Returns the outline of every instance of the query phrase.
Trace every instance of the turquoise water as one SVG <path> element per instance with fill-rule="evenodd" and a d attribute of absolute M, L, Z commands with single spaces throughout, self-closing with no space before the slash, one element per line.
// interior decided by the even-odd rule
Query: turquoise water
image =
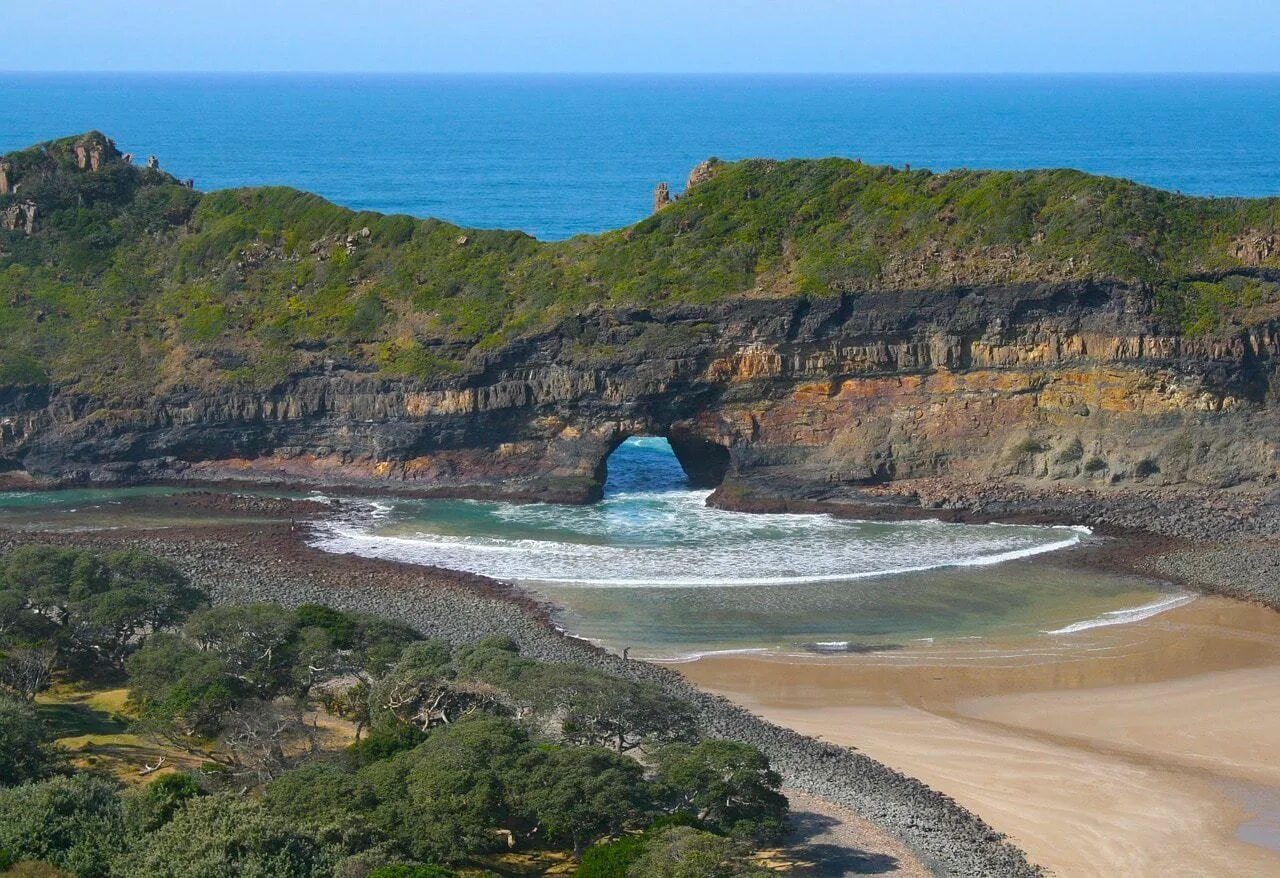
<path fill-rule="evenodd" d="M 691 166 L 705 158 L 844 156 L 941 170 L 954 167 L 1019 168 L 1068 166 L 1204 195 L 1280 194 L 1280 76 L 525 76 L 172 76 L 104 74 L 33 75 L 6 73 L 0 81 L 0 152 L 97 127 L 139 157 L 155 153 L 165 168 L 205 189 L 278 183 L 314 191 L 346 206 L 440 217 L 466 225 L 518 228 L 547 239 L 623 226 L 646 216 L 654 183 L 665 179 L 679 187 Z"/>
<path fill-rule="evenodd" d="M 346 501 L 335 514 L 314 526 L 311 542 L 324 550 L 467 570 L 518 584 L 556 606 L 557 621 L 568 631 L 618 649 L 630 646 L 636 656 L 676 659 L 716 650 L 763 649 L 791 653 L 871 649 L 910 650 L 969 637 L 975 644 L 1032 639 L 1032 649 L 1070 649 L 1078 632 L 1143 618 L 1187 600 L 1148 581 L 1058 566 L 1058 553 L 1091 538 L 1085 531 L 1064 527 L 981 526 L 918 522 L 891 523 L 846 521 L 815 515 L 749 515 L 708 508 L 705 490 L 691 488 L 665 439 L 632 437 L 611 456 L 604 501 L 585 506 L 372 497 Z M 220 512 L 170 498 L 179 487 L 0 493 L 0 529 L 55 530 L 188 527 L 263 520 Z"/>
<path fill-rule="evenodd" d="M 1088 535 L 1077 528 L 957 525 L 934 522 L 859 522 L 814 515 L 745 515 L 706 507 L 707 491 L 690 488 L 665 439 L 632 437 L 611 458 L 603 502 L 583 507 L 446 500 L 380 500 L 320 526 L 314 544 L 329 551 L 465 570 L 520 584 L 559 607 L 559 622 L 569 631 L 616 648 L 631 646 L 637 655 L 677 658 L 715 649 L 837 650 L 897 647 L 941 638 L 1051 636 L 1059 639 L 1086 628 L 1139 618 L 1183 600 L 1144 581 L 1028 563 L 1023 559 L 1075 546 Z"/>

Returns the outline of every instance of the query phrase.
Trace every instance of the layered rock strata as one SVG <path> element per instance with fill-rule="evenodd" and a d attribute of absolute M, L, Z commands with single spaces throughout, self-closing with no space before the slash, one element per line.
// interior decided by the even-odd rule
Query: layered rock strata
<path fill-rule="evenodd" d="M 1191 338 L 1162 331 L 1141 291 L 1114 284 L 1073 283 L 850 295 L 810 300 L 749 299 L 662 311 L 595 311 L 565 321 L 553 330 L 488 353 L 471 371 L 436 381 L 392 380 L 332 362 L 267 391 L 173 392 L 108 404 L 89 395 L 12 388 L 0 398 L 0 452 L 12 478 L 19 472 L 48 483 L 120 483 L 176 478 L 294 482 L 443 494 L 584 502 L 599 496 L 610 452 L 629 435 L 664 435 L 696 483 L 736 491 L 818 499 L 869 485 L 938 475 L 978 479 L 1013 476 L 1046 483 L 1205 487 L 1267 487 L 1280 475 L 1280 438 L 1274 404 L 1280 328 L 1274 321 L 1222 336 Z"/>

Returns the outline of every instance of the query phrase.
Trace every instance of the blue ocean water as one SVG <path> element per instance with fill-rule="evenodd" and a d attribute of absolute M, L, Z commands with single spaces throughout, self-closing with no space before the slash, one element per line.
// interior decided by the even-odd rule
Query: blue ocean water
<path fill-rule="evenodd" d="M 646 216 L 654 183 L 665 179 L 679 188 L 689 168 L 704 158 L 843 156 L 920 167 L 1026 168 L 1068 166 L 1197 194 L 1255 196 L 1280 192 L 1280 76 L 333 76 L 50 74 L 0 74 L 0 152 L 97 127 L 138 157 L 156 153 L 165 168 L 204 189 L 280 183 L 316 192 L 349 207 L 439 217 L 470 226 L 519 228 L 546 240 L 622 226 Z"/>

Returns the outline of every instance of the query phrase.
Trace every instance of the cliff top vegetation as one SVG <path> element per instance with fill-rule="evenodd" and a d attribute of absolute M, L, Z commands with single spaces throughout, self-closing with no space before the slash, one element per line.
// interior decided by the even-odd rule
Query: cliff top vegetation
<path fill-rule="evenodd" d="M 56 385 L 105 394 L 174 385 L 265 387 L 326 360 L 357 370 L 432 380 L 451 377 L 496 347 L 584 311 L 706 304 L 737 296 L 820 297 L 856 292 L 1091 280 L 1132 284 L 1143 290 L 1173 330 L 1202 335 L 1274 314 L 1277 288 L 1259 279 L 1280 270 L 1279 199 L 1199 198 L 1069 170 L 932 172 L 870 165 L 843 159 L 716 162 L 683 197 L 625 229 L 545 243 L 517 231 L 464 229 L 443 221 L 347 210 L 308 193 L 275 186 L 199 193 L 161 170 L 128 162 L 105 136 L 92 131 L 0 157 L 0 384 Z"/>

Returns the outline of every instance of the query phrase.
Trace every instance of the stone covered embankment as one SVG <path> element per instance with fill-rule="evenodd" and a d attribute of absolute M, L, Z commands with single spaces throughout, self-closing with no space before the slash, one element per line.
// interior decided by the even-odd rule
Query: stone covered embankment
<path fill-rule="evenodd" d="M 705 733 L 750 742 L 767 753 L 789 786 L 856 812 L 907 844 L 937 875 L 1034 877 L 1040 871 L 981 819 L 942 794 L 855 751 L 823 743 L 769 723 L 722 698 L 699 691 L 677 673 L 647 662 L 625 660 L 555 630 L 543 608 L 500 583 L 471 575 L 321 553 L 302 546 L 288 524 L 258 528 L 206 528 L 152 535 L 138 532 L 0 534 L 0 553 L 21 542 L 62 542 L 106 548 L 128 545 L 166 557 L 183 569 L 219 603 L 270 601 L 293 605 L 312 602 L 399 619 L 428 635 L 461 644 L 496 632 L 514 638 L 526 654 L 547 660 L 589 665 L 617 675 L 651 681 L 696 705 Z"/>

